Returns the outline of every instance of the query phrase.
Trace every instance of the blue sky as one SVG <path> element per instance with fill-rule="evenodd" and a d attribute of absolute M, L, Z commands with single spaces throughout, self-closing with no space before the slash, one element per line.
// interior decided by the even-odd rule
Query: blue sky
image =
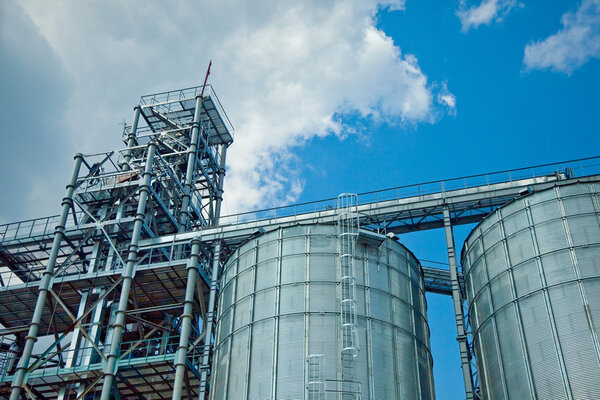
<path fill-rule="evenodd" d="M 446 82 L 448 88 L 456 97 L 456 114 L 439 117 L 435 122 L 402 127 L 372 124 L 367 138 L 355 136 L 341 142 L 332 137 L 313 141 L 299 151 L 299 158 L 311 168 L 305 168 L 306 185 L 303 200 L 330 188 L 330 193 L 351 189 L 359 192 L 417 182 L 461 176 L 596 155 L 600 141 L 599 127 L 600 117 L 600 63 L 597 56 L 568 74 L 545 69 L 528 70 L 523 63 L 524 49 L 529 42 L 542 40 L 560 30 L 562 14 L 577 9 L 579 1 L 550 1 L 524 2 L 523 7 L 514 9 L 501 21 L 481 26 L 464 33 L 456 13 L 458 4 L 446 1 L 407 1 L 405 10 L 380 13 L 378 26 L 406 53 L 414 54 L 432 82 Z M 321 176 L 326 172 L 327 183 L 323 184 Z M 352 163 L 344 166 L 342 161 L 351 159 Z M 353 176 L 349 189 L 347 176 Z"/>
<path fill-rule="evenodd" d="M 416 126 L 389 126 L 385 124 L 367 124 L 368 136 L 353 136 L 341 142 L 333 137 L 313 140 L 296 153 L 303 166 L 304 191 L 300 200 L 310 200 L 346 191 L 362 192 L 401 185 L 515 168 L 597 155 L 600 148 L 600 62 L 597 56 L 569 73 L 548 69 L 528 68 L 524 63 L 524 49 L 530 43 L 543 40 L 561 30 L 561 16 L 567 12 L 575 12 L 582 3 L 574 1 L 552 1 L 522 2 L 499 21 L 464 32 L 456 13 L 459 6 L 456 2 L 440 1 L 407 1 L 405 10 L 380 13 L 377 26 L 393 39 L 403 52 L 414 54 L 430 80 L 445 83 L 456 99 L 456 113 L 439 117 L 434 123 L 421 123 Z M 430 324 L 434 357 L 435 382 L 438 400 L 464 398 L 458 351 L 450 297 L 428 294 Z M 443 230 L 402 236 L 400 240 L 423 259 L 446 261 Z M 455 228 L 456 243 L 459 249 L 471 226 Z M 595 41 L 600 41 L 597 17 Z"/>
<path fill-rule="evenodd" d="M 94 152 L 120 147 L 121 122 L 130 122 L 140 95 L 201 84 L 208 61 L 213 60 L 211 80 L 236 129 L 235 142 L 229 153 L 225 213 L 333 197 L 342 192 L 362 192 L 408 184 L 597 155 L 600 143 L 600 2 L 596 0 L 570 1 L 464 0 L 376 0 L 327 2 L 312 0 L 291 3 L 264 1 L 193 2 L 101 1 L 79 2 L 72 1 L 10 0 L 0 4 L 0 119 L 4 122 L 0 130 L 0 223 L 57 213 L 75 152 Z M 438 400 L 462 398 L 462 386 L 449 298 L 429 296 L 429 306 Z M 445 261 L 442 231 L 401 236 L 401 240 L 422 259 Z M 458 247 L 470 227 L 462 227 L 456 231 Z"/>

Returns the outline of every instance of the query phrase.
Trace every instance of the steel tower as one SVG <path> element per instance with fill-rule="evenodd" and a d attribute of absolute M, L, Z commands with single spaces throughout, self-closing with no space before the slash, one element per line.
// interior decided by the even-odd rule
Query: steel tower
<path fill-rule="evenodd" d="M 2 284 L 21 288 L 2 300 L 4 373 L 11 375 L 11 399 L 31 398 L 165 398 L 198 397 L 202 367 L 206 368 L 209 355 L 203 339 L 211 336 L 215 286 L 211 289 L 209 276 L 211 263 L 218 263 L 219 251 L 196 240 L 168 249 L 140 250 L 139 241 L 217 225 L 221 206 L 227 147 L 232 143 L 233 130 L 212 88 L 202 86 L 144 96 L 134 110 L 133 124 L 123 129 L 125 148 L 104 153 L 75 155 L 75 164 L 58 219 L 47 221 L 47 225 L 56 224 L 52 242 L 47 241 L 48 225 L 40 238 L 32 234 L 39 227 L 32 222 L 30 236 L 19 241 L 19 251 L 2 249 Z"/>

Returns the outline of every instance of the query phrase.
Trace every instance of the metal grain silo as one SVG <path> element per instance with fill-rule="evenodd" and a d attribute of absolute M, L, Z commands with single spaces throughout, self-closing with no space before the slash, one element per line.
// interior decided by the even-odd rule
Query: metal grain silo
<path fill-rule="evenodd" d="M 478 368 L 484 399 L 600 399 L 600 349 L 598 337 L 600 324 L 600 183 L 564 185 L 529 195 L 516 200 L 486 217 L 468 237 L 462 252 L 463 267 L 466 272 L 466 289 Z"/>
<path fill-rule="evenodd" d="M 253 238 L 238 248 L 226 263 L 221 280 L 211 390 L 211 399 L 306 399 L 310 397 L 306 387 L 309 365 L 307 358 L 312 355 L 324 355 L 323 365 L 326 387 L 335 389 L 335 380 L 341 379 L 340 340 L 340 298 L 336 225 L 306 225 L 279 229 Z M 402 245 L 382 235 L 361 233 L 358 238 L 355 255 L 357 322 L 360 351 L 356 357 L 354 377 L 360 383 L 362 399 L 433 399 L 432 361 L 429 346 L 429 332 L 426 320 L 426 306 L 421 268 L 414 256 Z M 326 392 L 328 399 L 342 398 L 340 393 Z"/>

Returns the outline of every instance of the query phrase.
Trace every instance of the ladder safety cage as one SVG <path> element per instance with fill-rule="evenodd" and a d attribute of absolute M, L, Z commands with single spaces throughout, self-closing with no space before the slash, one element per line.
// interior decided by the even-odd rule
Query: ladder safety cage
<path fill-rule="evenodd" d="M 340 282 L 340 313 L 341 347 L 340 351 L 341 363 L 341 379 L 338 383 L 338 387 L 336 391 L 340 393 L 343 399 L 360 399 L 360 384 L 355 381 L 354 367 L 355 359 L 360 351 L 357 328 L 357 306 L 355 289 L 356 281 L 354 269 L 355 249 L 359 233 L 358 199 L 356 194 L 343 193 L 338 196 L 337 203 L 338 251 L 338 270 Z"/>
<path fill-rule="evenodd" d="M 326 400 L 325 381 L 325 354 L 312 354 L 307 357 L 307 380 L 306 385 L 308 400 Z"/>

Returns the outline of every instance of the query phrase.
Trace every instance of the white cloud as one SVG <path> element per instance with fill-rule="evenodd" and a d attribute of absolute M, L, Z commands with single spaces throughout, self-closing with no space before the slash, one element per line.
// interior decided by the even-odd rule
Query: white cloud
<path fill-rule="evenodd" d="M 515 0 L 484 0 L 477 6 L 473 6 L 467 8 L 465 0 L 461 0 L 459 12 L 458 10 L 457 13 L 462 25 L 462 30 L 465 32 L 472 28 L 476 28 L 483 24 L 487 25 L 494 21 L 499 22 L 515 7 L 521 7 L 522 5 Z"/>
<path fill-rule="evenodd" d="M 405 1 L 324 2 L 317 0 L 291 5 L 286 2 L 215 2 L 206 0 L 199 4 L 193 1 L 151 3 L 142 0 L 125 2 L 114 0 L 88 2 L 23 0 L 23 6 L 58 57 L 74 84 L 74 93 L 68 98 L 67 123 L 71 144 L 82 151 L 98 151 L 107 146 L 119 146 L 119 124 L 137 102 L 139 95 L 200 84 L 209 58 L 213 60 L 211 80 L 236 128 L 235 141 L 228 154 L 228 173 L 226 181 L 226 200 L 229 212 L 279 204 L 296 200 L 304 187 L 294 163 L 293 148 L 314 138 L 333 134 L 342 137 L 348 132 L 339 116 L 350 113 L 372 120 L 392 124 L 432 123 L 437 114 L 435 85 L 428 81 L 414 56 L 403 53 L 386 34 L 376 28 L 376 14 L 381 8 L 402 9 Z M 447 106 L 453 107 L 454 96 L 443 92 Z"/>
<path fill-rule="evenodd" d="M 562 16 L 561 21 L 563 28 L 556 33 L 540 41 L 529 43 L 525 48 L 523 61 L 527 69 L 544 69 L 549 68 L 553 70 L 569 74 L 592 58 L 600 58 L 600 0 L 584 0 L 574 13 L 567 12 Z"/>
<path fill-rule="evenodd" d="M 449 107 L 451 108 L 455 108 L 456 100 L 454 95 L 450 94 L 446 95 L 441 95 L 440 93 L 439 98 L 439 100 L 440 102 L 445 104 Z"/>
<path fill-rule="evenodd" d="M 63 121 L 66 102 L 72 91 L 68 76 L 50 47 L 31 20 L 18 4 L 4 0 L 0 5 L 0 118 L 1 123 L 0 134 L 0 223 L 7 223 L 15 220 L 56 212 L 59 208 L 75 150 L 64 145 L 66 138 Z M 52 189 L 43 196 L 32 195 L 35 188 L 43 185 Z M 52 208 L 44 205 L 48 201 L 52 204 Z M 47 173 L 54 170 L 55 174 Z"/>
<path fill-rule="evenodd" d="M 446 82 L 443 82 L 440 89 L 438 91 L 437 99 L 438 103 L 446 107 L 450 113 L 454 113 L 456 106 L 456 98 L 447 88 Z"/>

